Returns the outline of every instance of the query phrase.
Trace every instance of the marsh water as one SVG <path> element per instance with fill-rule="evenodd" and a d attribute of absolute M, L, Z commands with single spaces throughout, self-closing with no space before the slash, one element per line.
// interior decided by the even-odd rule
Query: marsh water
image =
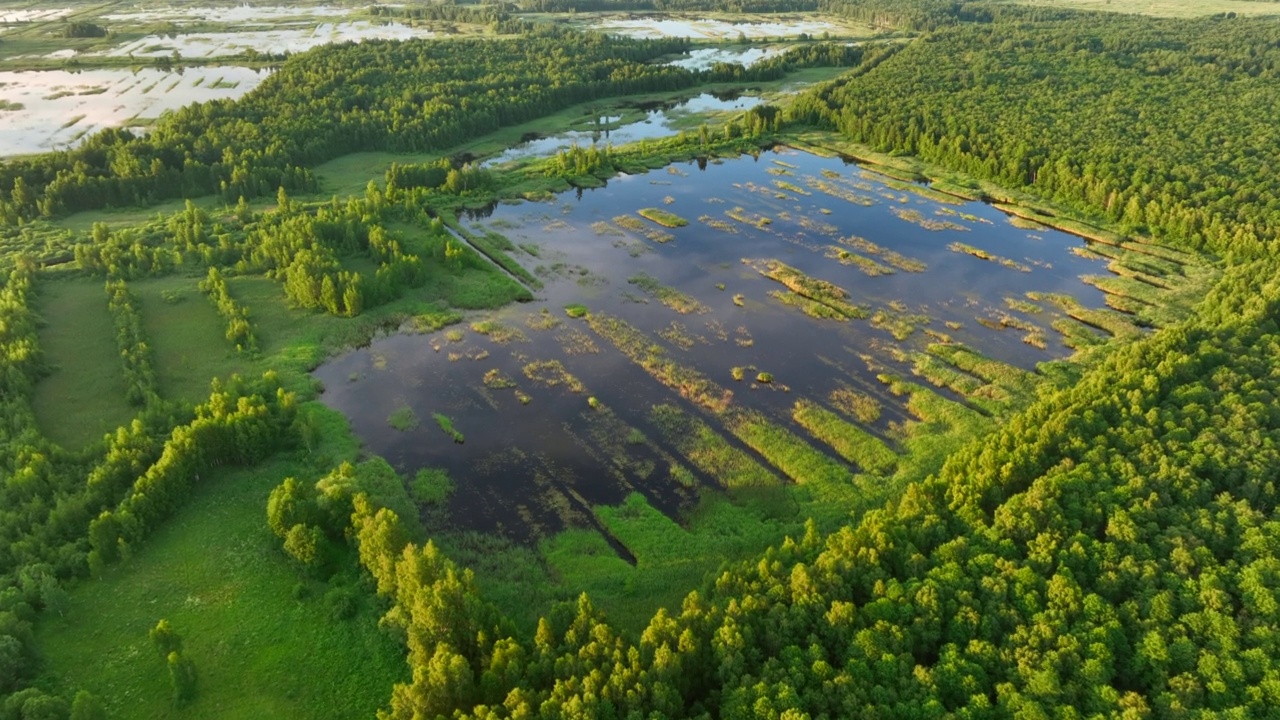
<path fill-rule="evenodd" d="M 643 119 L 619 125 L 620 116 L 603 116 L 597 119 L 601 129 L 578 130 L 531 138 L 484 161 L 482 167 L 492 167 L 516 160 L 534 157 L 547 157 L 575 146 L 581 147 L 619 145 L 643 140 L 670 136 L 678 131 L 677 124 L 683 116 L 698 114 L 749 109 L 764 101 L 759 97 L 751 95 L 701 93 L 695 97 L 669 104 L 661 104 L 646 110 Z"/>
<path fill-rule="evenodd" d="M 209 66 L 170 71 L 148 68 L 132 70 L 112 69 L 13 71 L 0 71 L 0 99 L 8 103 L 8 109 L 0 109 L 0 157 L 49 151 L 68 147 L 90 134 L 109 127 L 128 126 L 196 102 L 239 97 L 256 87 L 269 75 L 268 71 L 235 66 Z"/>
<path fill-rule="evenodd" d="M 545 283 L 536 300 L 488 316 L 519 332 L 501 342 L 461 324 L 448 333 L 391 335 L 335 358 L 314 372 L 326 387 L 322 400 L 345 414 L 367 448 L 410 475 L 419 468 L 445 468 L 457 484 L 448 511 L 456 527 L 502 534 L 517 541 L 540 538 L 568 526 L 591 525 L 590 504 L 615 504 L 635 490 L 676 519 L 714 479 L 700 476 L 692 488 L 675 481 L 668 469 L 678 454 L 650 419 L 654 404 L 671 403 L 715 426 L 715 420 L 645 373 L 581 319 L 567 318 L 563 307 L 574 302 L 631 323 L 670 356 L 734 392 L 733 404 L 758 410 L 804 438 L 789 409 L 802 396 L 822 402 L 835 387 L 850 387 L 880 398 L 886 412 L 869 430 L 880 434 L 908 418 L 899 398 L 888 395 L 875 373 L 887 371 L 911 377 L 899 352 L 921 350 L 934 340 L 924 330 L 939 331 L 991 357 L 1026 368 L 1069 353 L 1048 325 L 1058 315 L 1051 307 L 1019 317 L 1044 329 L 1045 349 L 1026 344 L 1020 330 L 995 330 L 977 321 L 1009 312 L 1005 298 L 1023 299 L 1026 291 L 1066 292 L 1091 308 L 1103 305 L 1102 293 L 1081 282 L 1079 275 L 1106 273 L 1105 263 L 1071 254 L 1084 240 L 1057 231 L 1019 229 L 997 209 L 975 202 L 944 203 L 893 187 L 857 165 L 787 149 L 720 161 L 679 164 L 643 175 L 615 177 L 600 189 L 564 192 L 548 202 L 498 206 L 488 217 L 471 221 L 474 231 L 498 231 L 522 248 L 513 254 Z M 786 290 L 742 261 L 773 258 L 849 291 L 852 300 L 890 319 L 913 317 L 906 339 L 896 339 L 885 322 L 817 320 L 779 302 L 769 291 Z M 853 235 L 926 265 L 922 272 L 898 272 L 872 277 L 838 259 Z M 689 220 L 686 227 L 662 228 L 646 220 L 646 232 L 669 232 L 671 241 L 658 244 L 614 220 L 643 208 L 661 208 Z M 628 280 L 642 273 L 697 300 L 695 312 L 678 314 Z M 536 380 L 549 374 L 523 372 L 532 362 L 557 360 L 584 385 L 581 391 Z M 957 241 L 1013 261 L 1013 268 L 947 248 Z M 420 421 L 417 427 L 399 432 L 387 423 L 392 413 L 407 406 Z M 456 444 L 432 419 L 434 412 L 449 416 L 466 441 Z M 485 374 L 496 370 L 519 387 L 486 387 Z M 773 374 L 772 384 L 752 383 L 756 370 Z M 751 368 L 743 382 L 732 380 L 734 366 Z"/>

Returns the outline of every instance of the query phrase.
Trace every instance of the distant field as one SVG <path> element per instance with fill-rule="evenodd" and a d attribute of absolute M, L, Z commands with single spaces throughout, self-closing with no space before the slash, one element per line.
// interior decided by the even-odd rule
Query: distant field
<path fill-rule="evenodd" d="M 252 470 L 230 470 L 205 479 L 205 485 L 125 564 L 109 569 L 102 579 L 85 581 L 72 591 L 64 614 L 43 616 L 37 632 L 52 685 L 88 689 L 103 700 L 110 718 L 345 718 L 372 717 L 405 669 L 399 645 L 377 627 L 378 612 L 370 595 L 362 598 L 354 618 L 333 620 L 324 599 L 325 585 L 312 581 L 302 599 L 294 599 L 298 576 L 264 522 L 267 494 L 284 477 L 304 470 L 278 460 Z M 161 618 L 171 621 L 197 671 L 197 700 L 177 714 L 173 709 L 167 672 L 147 634 Z"/>
<path fill-rule="evenodd" d="M 196 278 L 173 277 L 137 281 L 129 283 L 139 302 L 145 332 L 151 345 L 162 397 L 196 403 L 208 397 L 211 378 L 254 372 L 256 364 L 248 357 L 238 353 L 225 338 L 225 323 L 209 300 L 199 291 Z M 166 293 L 177 301 L 164 298 Z"/>
<path fill-rule="evenodd" d="M 36 308 L 47 324 L 39 333 L 39 343 L 53 371 L 36 385 L 33 403 L 42 432 L 52 440 L 68 448 L 78 448 L 129 422 L 136 413 L 126 402 L 124 381 L 113 325 L 101 279 L 75 279 L 41 283 Z"/>
<path fill-rule="evenodd" d="M 1280 15 L 1280 4 L 1272 2 L 1253 2 L 1245 0 L 1020 0 L 1017 4 L 1045 7 L 1063 8 L 1146 15 L 1160 17 L 1181 18 L 1198 17 L 1231 12 L 1241 15 Z"/>

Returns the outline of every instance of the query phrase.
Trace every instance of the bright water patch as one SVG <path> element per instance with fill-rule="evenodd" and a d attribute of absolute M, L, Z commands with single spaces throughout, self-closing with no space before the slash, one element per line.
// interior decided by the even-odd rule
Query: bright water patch
<path fill-rule="evenodd" d="M 739 64 L 745 67 L 750 67 L 764 60 L 780 55 L 786 51 L 787 47 L 778 46 L 774 47 L 755 47 L 740 49 L 729 49 L 707 48 L 695 49 L 688 52 L 681 58 L 665 64 L 696 71 L 701 70 L 707 70 L 717 63 Z"/>
<path fill-rule="evenodd" d="M 762 99 L 756 96 L 745 95 L 729 98 L 704 93 L 667 108 L 648 109 L 644 119 L 615 128 L 607 127 L 621 119 L 617 117 L 600 117 L 601 129 L 571 131 L 525 141 L 485 161 L 482 166 L 489 167 L 520 159 L 550 156 L 576 145 L 580 147 L 621 145 L 645 139 L 651 139 L 670 136 L 676 132 L 675 124 L 681 115 L 749 109 L 761 103 Z"/>
<path fill-rule="evenodd" d="M 324 23 L 314 27 L 234 32 L 203 32 L 172 35 L 150 35 L 100 53 L 108 56 L 165 57 L 177 52 L 183 57 L 194 58 L 222 57 L 243 54 L 251 50 L 265 54 L 297 53 L 326 44 L 351 41 L 356 42 L 375 39 L 400 40 L 435 37 L 435 33 L 395 22 L 350 21 L 337 23 Z"/>
<path fill-rule="evenodd" d="M 0 72 L 0 99 L 20 109 L 0 110 L 0 157 L 42 152 L 69 147 L 90 134 L 106 128 L 124 126 L 141 119 L 157 118 L 164 112 L 196 102 L 240 97 L 254 88 L 269 75 L 267 71 L 231 66 L 186 68 L 182 71 L 99 69 L 71 72 L 59 70 L 43 71 Z"/>
<path fill-rule="evenodd" d="M 801 20 L 781 22 L 728 22 L 711 19 L 694 20 L 659 17 L 613 18 L 605 19 L 594 25 L 594 29 L 635 38 L 679 37 L 697 39 L 729 39 L 739 37 L 754 39 L 776 37 L 794 37 L 802 34 L 817 35 L 827 32 L 839 32 L 842 28 L 830 22 L 815 20 Z"/>

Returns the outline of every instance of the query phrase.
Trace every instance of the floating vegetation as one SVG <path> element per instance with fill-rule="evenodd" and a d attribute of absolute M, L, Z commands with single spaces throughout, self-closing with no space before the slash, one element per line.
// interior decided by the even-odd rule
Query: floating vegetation
<path fill-rule="evenodd" d="M 676 200 L 673 196 L 668 195 L 663 197 L 663 203 L 669 205 L 674 204 Z"/>
<path fill-rule="evenodd" d="M 539 313 L 533 314 L 529 314 L 525 319 L 526 326 L 535 330 L 550 330 L 555 328 L 562 324 L 561 320 L 553 315 L 549 309 L 544 307 Z"/>
<path fill-rule="evenodd" d="M 877 256 L 886 263 L 900 270 L 907 272 L 922 272 L 927 269 L 927 265 L 923 262 L 916 259 L 907 257 L 877 244 L 859 236 L 851 236 L 837 240 L 842 244 L 852 247 L 862 252 Z"/>
<path fill-rule="evenodd" d="M 957 321 L 947 321 L 943 324 L 949 329 L 955 331 L 961 330 L 964 326 L 964 323 Z"/>
<path fill-rule="evenodd" d="M 387 422 L 389 426 L 398 431 L 405 432 L 413 429 L 419 426 L 419 419 L 411 408 L 405 405 L 401 405 L 394 410 L 388 417 Z"/>
<path fill-rule="evenodd" d="M 1043 312 L 1043 307 L 1019 298 L 1006 296 L 1003 300 L 1009 308 L 1015 311 L 1030 314 L 1035 314 Z"/>
<path fill-rule="evenodd" d="M 731 223 L 704 214 L 698 218 L 699 221 L 715 229 L 732 234 L 736 234 L 740 231 L 737 226 Z"/>
<path fill-rule="evenodd" d="M 592 330 L 607 340 L 631 360 L 660 382 L 689 400 L 714 413 L 723 413 L 731 401 L 733 393 L 711 381 L 695 369 L 679 364 L 667 357 L 661 347 L 651 342 L 648 336 L 621 319 L 606 315 L 592 314 L 587 320 Z"/>
<path fill-rule="evenodd" d="M 511 378 L 495 368 L 487 371 L 483 378 L 483 382 L 485 386 L 491 389 L 505 389 L 517 387 L 517 383 Z"/>
<path fill-rule="evenodd" d="M 450 436 L 455 443 L 460 444 L 464 443 L 465 439 L 463 434 L 454 427 L 453 422 L 450 418 L 440 413 L 433 413 L 433 417 L 440 428 L 445 434 Z"/>
<path fill-rule="evenodd" d="M 869 424 L 878 420 L 881 415 L 881 405 L 875 398 L 844 385 L 842 385 L 829 393 L 828 402 L 839 411 L 863 424 Z"/>
<path fill-rule="evenodd" d="M 754 340 L 745 325 L 740 325 L 735 331 L 736 335 L 735 340 L 736 344 L 741 347 L 750 347 L 754 345 Z"/>
<path fill-rule="evenodd" d="M 1017 270 L 1021 272 L 1031 272 L 1031 267 L 1011 259 L 996 255 L 967 244 L 958 242 L 953 242 L 947 245 L 949 250 L 959 253 L 967 254 L 980 259 L 995 262 L 1006 267 Z"/>
<path fill-rule="evenodd" d="M 685 218 L 665 210 L 657 208 L 644 208 L 637 211 L 637 214 L 653 222 L 668 228 L 677 228 L 687 226 L 688 222 Z M 674 203 L 674 197 L 670 199 Z"/>
<path fill-rule="evenodd" d="M 532 401 L 532 397 L 526 393 L 518 389 L 516 389 L 514 393 L 518 401 L 523 405 L 528 405 Z"/>
<path fill-rule="evenodd" d="M 806 229 L 823 235 L 834 236 L 839 233 L 839 228 L 835 225 L 818 220 L 802 215 L 796 222 L 802 227 Z"/>
<path fill-rule="evenodd" d="M 582 304 L 575 303 L 565 306 L 564 310 L 567 316 L 571 318 L 582 318 L 588 314 L 588 308 Z"/>
<path fill-rule="evenodd" d="M 1106 258 L 1085 246 L 1072 246 L 1069 250 L 1072 254 L 1085 259 L 1094 260 L 1102 260 Z"/>
<path fill-rule="evenodd" d="M 938 220 L 927 218 L 919 211 L 911 208 L 891 207 L 891 212 L 900 219 L 910 222 L 931 231 L 951 230 L 966 231 L 971 230 L 968 226 L 948 220 Z"/>
<path fill-rule="evenodd" d="M 706 323 L 707 330 L 721 342 L 727 342 L 729 338 L 728 332 L 719 319 L 712 319 Z"/>
<path fill-rule="evenodd" d="M 645 223 L 640 219 L 636 217 L 627 215 L 621 215 L 613 217 L 613 222 L 617 225 L 640 234 L 654 242 L 664 244 L 674 239 L 673 235 L 664 231 L 653 228 Z"/>
<path fill-rule="evenodd" d="M 825 177 L 833 179 L 837 179 L 841 177 L 840 173 L 836 171 L 825 168 L 821 170 L 821 174 Z"/>
<path fill-rule="evenodd" d="M 567 328 L 566 330 L 556 335 L 556 340 L 560 343 L 563 350 L 567 355 L 575 355 L 598 354 L 600 350 L 591 337 L 584 332 L 576 328 Z"/>
<path fill-rule="evenodd" d="M 465 333 L 462 329 L 452 328 L 445 332 L 445 339 L 452 343 L 459 343 L 463 341 L 465 337 Z"/>
<path fill-rule="evenodd" d="M 738 293 L 733 295 L 732 300 L 735 306 L 741 307 L 745 306 L 745 297 L 742 293 Z"/>
<path fill-rule="evenodd" d="M 792 267 L 773 259 L 756 260 L 742 259 L 744 263 L 766 277 L 781 283 L 791 291 L 790 300 L 779 298 L 780 293 L 770 292 L 771 296 L 781 300 L 786 304 L 799 307 L 810 316 L 840 320 L 865 318 L 868 310 L 848 302 L 849 292 L 831 283 L 811 277 Z"/>
<path fill-rule="evenodd" d="M 591 224 L 592 230 L 599 236 L 622 236 L 626 234 L 622 230 L 606 221 L 596 221 Z"/>
<path fill-rule="evenodd" d="M 775 168 L 767 168 L 766 171 L 769 174 L 777 176 L 789 176 L 794 174 L 790 170 L 779 168 L 773 167 Z"/>
<path fill-rule="evenodd" d="M 716 480 L 718 484 L 727 489 L 776 485 L 780 479 L 742 450 L 732 445 L 707 424 L 669 403 L 653 406 L 650 418 L 665 440 L 669 443 L 697 469 Z"/>
<path fill-rule="evenodd" d="M 540 383 L 550 387 L 554 387 L 562 385 L 566 386 L 571 392 L 582 393 L 586 392 L 586 388 L 580 380 L 570 373 L 558 359 L 548 361 L 536 361 L 528 363 L 522 368 L 523 374 L 532 381 Z"/>
<path fill-rule="evenodd" d="M 805 177 L 805 184 L 809 187 L 830 196 L 861 206 L 868 207 L 876 204 L 876 200 L 872 197 L 860 194 L 817 178 L 811 177 Z"/>
<path fill-rule="evenodd" d="M 709 312 L 709 308 L 687 294 L 662 284 L 656 279 L 646 274 L 642 273 L 628 279 L 629 283 L 636 286 L 669 308 L 681 314 L 699 314 Z"/>
<path fill-rule="evenodd" d="M 643 242 L 630 240 L 624 237 L 614 241 L 612 245 L 617 248 L 625 249 L 632 258 L 636 258 L 653 251 L 651 247 Z"/>
<path fill-rule="evenodd" d="M 836 260 L 842 264 L 855 267 L 865 275 L 875 277 L 894 273 L 893 269 L 870 259 L 836 246 L 827 246 L 825 256 Z"/>
<path fill-rule="evenodd" d="M 1068 316 L 1088 325 L 1101 329 L 1117 337 L 1136 337 L 1142 335 L 1142 330 L 1132 322 L 1129 316 L 1110 310 L 1088 308 L 1082 305 L 1074 298 L 1068 295 L 1053 293 L 1030 292 L 1026 295 L 1033 300 L 1047 302 L 1063 310 Z"/>
<path fill-rule="evenodd" d="M 1028 218 L 1021 217 L 1016 215 L 1007 215 L 1007 220 L 1011 226 L 1021 229 L 1036 231 L 1043 231 L 1048 229 L 1047 226 Z"/>
<path fill-rule="evenodd" d="M 920 326 L 927 325 L 930 321 L 929 316 L 921 314 L 910 314 L 893 310 L 879 309 L 871 317 L 870 322 L 872 327 L 889 331 L 897 341 L 907 340 Z"/>
<path fill-rule="evenodd" d="M 666 170 L 668 174 L 677 176 L 682 177 L 687 177 L 689 174 L 683 171 L 675 165 L 669 165 Z"/>
<path fill-rule="evenodd" d="M 528 338 L 517 328 L 507 325 L 495 320 L 486 320 L 472 323 L 471 329 L 480 334 L 487 336 L 494 342 L 501 344 L 506 344 L 512 342 L 527 342 Z"/>
<path fill-rule="evenodd" d="M 744 224 L 752 225 L 758 228 L 762 228 L 772 223 L 772 219 L 766 216 L 746 211 L 743 207 L 738 206 L 730 210 L 725 211 L 725 214 L 732 219 Z"/>
<path fill-rule="evenodd" d="M 768 372 L 759 372 L 756 377 L 756 382 L 763 384 L 768 384 L 773 382 L 774 378 L 772 374 Z"/>
<path fill-rule="evenodd" d="M 870 433 L 847 422 L 834 413 L 809 400 L 796 401 L 792 414 L 794 420 L 813 436 L 836 451 L 841 457 L 868 472 L 879 475 L 890 475 L 897 466 L 898 457 L 884 442 Z"/>
<path fill-rule="evenodd" d="M 549 233 L 569 229 L 570 225 L 566 222 L 562 220 L 553 220 L 542 227 L 543 232 Z"/>
<path fill-rule="evenodd" d="M 775 187 L 803 196 L 811 196 L 812 193 L 789 182 L 780 180 L 775 180 L 773 183 Z"/>
<path fill-rule="evenodd" d="M 676 321 L 672 321 L 669 327 L 662 330 L 658 331 L 658 335 L 672 344 L 683 350 L 688 350 L 692 348 L 700 338 L 692 335 L 684 325 Z"/>
<path fill-rule="evenodd" d="M 771 159 L 772 163 L 778 166 L 790 169 L 800 169 L 795 165 L 781 160 L 775 159 Z"/>
<path fill-rule="evenodd" d="M 736 366 L 731 368 L 731 377 L 736 381 L 741 381 L 745 379 L 746 373 L 751 367 Z"/>

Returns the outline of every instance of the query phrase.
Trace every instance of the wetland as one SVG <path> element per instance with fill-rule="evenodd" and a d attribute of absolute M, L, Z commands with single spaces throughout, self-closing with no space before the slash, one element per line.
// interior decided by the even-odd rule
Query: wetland
<path fill-rule="evenodd" d="M 620 562 L 655 561 L 627 540 L 627 521 L 610 507 L 642 507 L 691 536 L 699 536 L 717 504 L 773 514 L 740 550 L 758 551 L 805 516 L 843 517 L 845 509 L 881 496 L 899 466 L 920 467 L 910 459 L 926 426 L 980 424 L 1010 411 L 1042 377 L 1037 366 L 1100 343 L 1112 332 L 1142 332 L 1138 318 L 1110 310 L 1097 276 L 1117 277 L 1084 238 L 1020 220 L 996 208 L 899 180 L 858 164 L 780 146 L 751 156 L 677 163 L 643 175 L 617 175 L 602 188 L 562 192 L 544 202 L 505 203 L 463 222 L 469 236 L 500 233 L 513 245 L 512 257 L 543 283 L 534 300 L 437 333 L 389 335 L 334 358 L 316 370 L 325 403 L 343 413 L 369 452 L 385 458 L 407 478 L 427 469 L 456 479 L 451 495 L 422 510 L 442 535 L 477 533 L 541 550 L 556 565 L 554 548 L 587 532 Z M 405 408 L 418 418 L 445 414 L 465 444 L 429 422 L 407 427 L 388 421 Z M 1133 262 L 1134 251 L 1098 248 Z M 707 571 L 725 557 L 700 557 Z M 1071 298 L 1071 305 L 1029 299 Z M 1179 262 L 1165 268 L 1180 278 Z"/>

